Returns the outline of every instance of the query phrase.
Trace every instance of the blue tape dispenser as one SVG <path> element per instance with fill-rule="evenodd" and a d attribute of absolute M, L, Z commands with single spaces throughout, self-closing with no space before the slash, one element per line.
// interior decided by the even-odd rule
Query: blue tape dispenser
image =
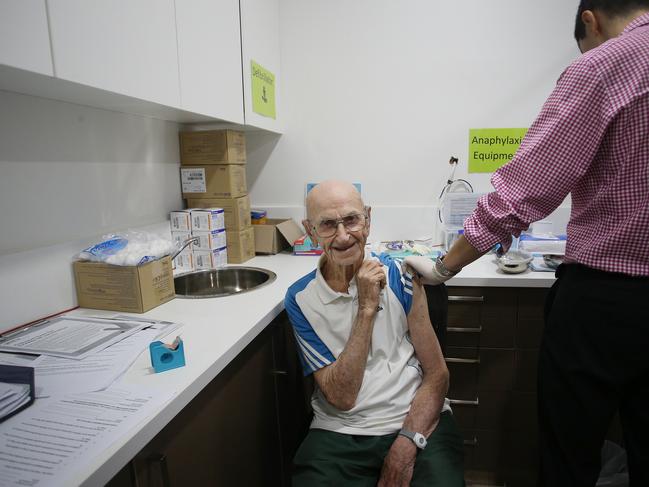
<path fill-rule="evenodd" d="M 160 341 L 152 342 L 149 346 L 152 367 L 156 373 L 161 372 L 180 367 L 185 366 L 184 344 L 181 338 L 178 336 L 170 346 Z"/>

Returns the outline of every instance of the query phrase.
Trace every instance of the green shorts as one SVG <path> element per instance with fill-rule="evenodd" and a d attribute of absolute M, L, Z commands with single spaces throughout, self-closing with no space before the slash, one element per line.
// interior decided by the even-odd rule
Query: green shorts
<path fill-rule="evenodd" d="M 348 486 L 375 486 L 379 478 L 384 459 L 397 435 L 369 436 L 343 434 L 319 429 L 311 429 L 295 455 L 294 462 L 293 487 Z M 426 448 L 417 453 L 411 486 L 444 487 L 461 487 L 465 486 L 463 463 L 464 459 L 463 442 L 451 412 L 443 412 L 440 417 L 440 422 L 428 441 Z"/>

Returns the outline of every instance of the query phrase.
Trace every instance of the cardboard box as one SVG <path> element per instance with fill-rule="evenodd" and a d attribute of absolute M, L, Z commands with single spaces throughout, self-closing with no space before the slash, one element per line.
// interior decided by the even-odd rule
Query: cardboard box
<path fill-rule="evenodd" d="M 187 231 L 180 232 L 172 231 L 171 234 L 171 238 L 175 245 L 178 250 L 187 240 L 191 238 L 191 232 Z M 192 249 L 192 242 L 184 249 L 191 251 Z"/>
<path fill-rule="evenodd" d="M 247 261 L 255 256 L 255 235 L 253 227 L 251 226 L 245 229 L 237 231 L 226 231 L 228 259 L 228 263 L 241 263 Z"/>
<path fill-rule="evenodd" d="M 197 198 L 201 199 L 210 198 L 235 198 L 247 195 L 247 187 L 245 166 L 239 165 L 213 165 L 209 166 L 183 166 L 180 168 L 182 189 L 182 197 L 186 199 Z"/>
<path fill-rule="evenodd" d="M 292 247 L 294 241 L 302 236 L 303 232 L 299 225 L 292 219 L 267 219 L 267 224 L 253 225 L 255 236 L 255 252 L 262 254 L 276 254 L 285 248 Z"/>
<path fill-rule="evenodd" d="M 173 270 L 174 274 L 186 273 L 195 270 L 194 261 L 194 257 L 192 251 L 187 248 L 177 255 L 173 261 Z"/>
<path fill-rule="evenodd" d="M 224 210 L 221 208 L 203 208 L 199 209 L 193 208 L 190 210 L 191 214 L 191 227 L 192 233 L 199 232 L 204 232 L 216 230 L 221 230 L 225 228 L 224 217 Z"/>
<path fill-rule="evenodd" d="M 210 131 L 202 131 L 180 132 L 180 157 L 182 165 L 223 164 L 246 164 L 246 152 L 245 135 L 243 132 L 230 130 L 212 130 Z"/>
<path fill-rule="evenodd" d="M 161 259 L 138 266 L 121 266 L 89 261 L 76 261 L 73 265 L 79 307 L 118 311 L 142 313 L 174 298 L 175 294 L 171 258 L 167 256 Z"/>
<path fill-rule="evenodd" d="M 218 230 L 214 230 L 207 232 L 192 232 L 192 237 L 198 237 L 198 241 L 192 244 L 193 251 L 202 251 L 216 249 L 220 249 L 226 247 L 226 233 L 225 229 L 220 229 Z"/>
<path fill-rule="evenodd" d="M 227 247 L 222 247 L 224 248 L 199 251 L 194 251 L 195 270 L 202 270 L 213 269 L 227 265 L 228 260 Z"/>
<path fill-rule="evenodd" d="M 248 196 L 243 196 L 236 198 L 202 199 L 188 199 L 187 206 L 192 208 L 211 207 L 218 207 L 223 208 L 224 212 L 225 229 L 230 231 L 237 230 L 241 230 L 250 227 L 251 223 L 250 200 Z"/>
<path fill-rule="evenodd" d="M 170 212 L 170 227 L 172 232 L 181 231 L 190 231 L 191 229 L 190 214 L 189 210 L 182 210 L 178 211 L 174 211 Z"/>

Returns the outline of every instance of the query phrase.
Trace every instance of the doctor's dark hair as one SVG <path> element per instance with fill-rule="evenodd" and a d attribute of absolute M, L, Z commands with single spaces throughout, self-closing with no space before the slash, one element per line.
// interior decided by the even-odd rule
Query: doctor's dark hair
<path fill-rule="evenodd" d="M 586 34 L 585 29 L 585 25 L 580 17 L 585 10 L 598 10 L 608 15 L 613 17 L 627 14 L 640 9 L 649 9 L 649 0 L 581 0 L 577 11 L 574 36 L 577 41 L 583 40 Z"/>

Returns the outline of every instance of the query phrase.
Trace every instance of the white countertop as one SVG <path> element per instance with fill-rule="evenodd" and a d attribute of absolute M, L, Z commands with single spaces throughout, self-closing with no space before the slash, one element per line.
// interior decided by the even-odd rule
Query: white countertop
<path fill-rule="evenodd" d="M 146 313 L 142 316 L 181 323 L 183 327 L 171 335 L 179 334 L 185 343 L 186 366 L 159 374 L 153 374 L 148 353 L 143 353 L 121 379 L 120 383 L 136 384 L 171 389 L 177 392 L 173 399 L 118 441 L 111 445 L 74 477 L 74 484 L 92 486 L 106 483 L 209 383 L 284 309 L 283 301 L 286 290 L 295 281 L 315 268 L 318 257 L 298 256 L 285 253 L 272 256 L 258 256 L 242 265 L 269 269 L 277 274 L 277 279 L 271 284 L 251 292 L 226 297 L 206 299 L 185 299 L 177 298 Z M 515 275 L 506 274 L 497 269 L 493 255 L 487 255 L 467 267 L 446 284 L 453 286 L 528 287 L 550 287 L 554 281 L 554 274 L 528 271 Z M 74 315 L 113 316 L 119 313 L 78 308 Z"/>
<path fill-rule="evenodd" d="M 497 287 L 521 287 L 550 288 L 555 281 L 555 276 L 554 272 L 540 272 L 532 271 L 529 267 L 525 272 L 518 274 L 513 274 L 505 273 L 497 267 L 495 254 L 487 254 L 464 268 L 457 276 L 446 282 L 447 286 Z"/>

